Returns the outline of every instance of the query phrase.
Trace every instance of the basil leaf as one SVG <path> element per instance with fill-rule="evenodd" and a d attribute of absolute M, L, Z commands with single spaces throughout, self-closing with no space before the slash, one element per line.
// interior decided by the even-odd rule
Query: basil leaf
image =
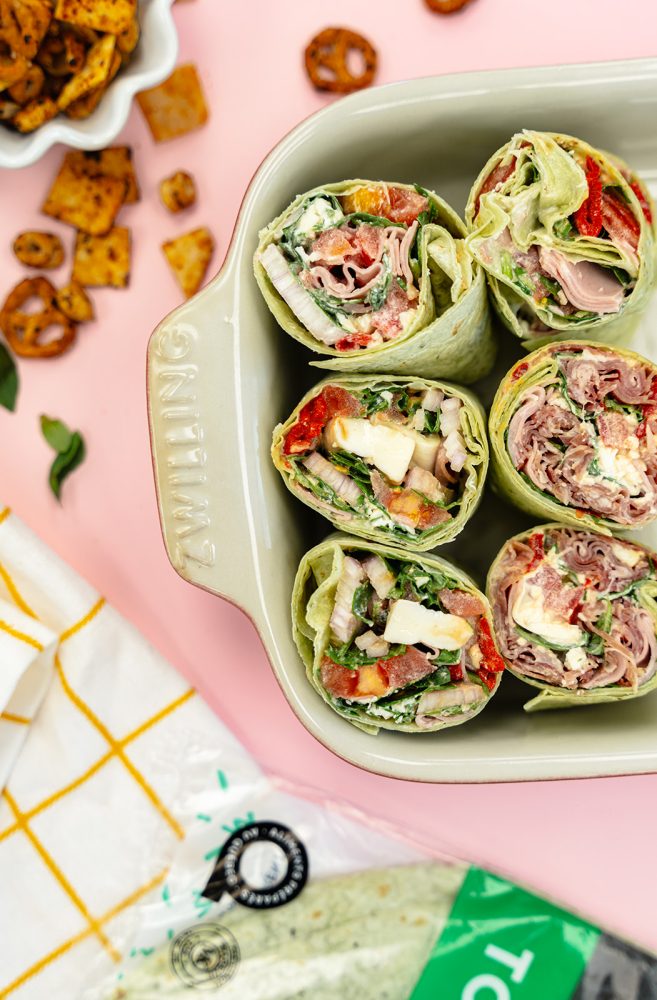
<path fill-rule="evenodd" d="M 14 412 L 18 390 L 18 375 L 15 363 L 12 356 L 4 345 L 0 343 L 0 405 L 10 411 Z"/>
<path fill-rule="evenodd" d="M 356 588 L 352 601 L 352 610 L 354 615 L 360 620 L 369 626 L 373 626 L 373 620 L 367 617 L 369 599 L 373 589 L 369 583 L 365 583 Z"/>
<path fill-rule="evenodd" d="M 49 485 L 56 498 L 60 501 L 62 485 L 66 479 L 84 460 L 86 454 L 84 440 L 79 432 L 73 432 L 61 421 L 42 415 L 40 419 L 41 428 L 44 438 L 57 453 L 49 472 Z"/>

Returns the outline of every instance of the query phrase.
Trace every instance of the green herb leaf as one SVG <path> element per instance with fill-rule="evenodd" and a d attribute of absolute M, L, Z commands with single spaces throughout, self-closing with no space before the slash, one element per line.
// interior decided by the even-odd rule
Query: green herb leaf
<path fill-rule="evenodd" d="M 554 297 L 558 299 L 558 296 L 561 290 L 561 285 L 556 281 L 539 273 L 539 280 L 544 286 Z"/>
<path fill-rule="evenodd" d="M 359 395 L 359 399 L 361 404 L 364 408 L 368 416 L 372 414 L 389 408 L 390 402 L 381 396 L 380 391 L 373 390 L 369 388 L 365 388 Z"/>
<path fill-rule="evenodd" d="M 611 601 L 607 599 L 605 602 L 605 611 L 595 623 L 596 627 L 601 631 L 606 633 L 610 633 L 613 618 L 613 614 Z M 602 637 L 591 633 L 588 644 L 588 652 L 592 655 L 601 655 L 604 650 L 604 641 Z"/>
<path fill-rule="evenodd" d="M 62 421 L 42 415 L 40 420 L 43 436 L 51 447 L 57 452 L 57 456 L 53 462 L 49 474 L 49 485 L 58 501 L 61 497 L 62 486 L 67 477 L 85 460 L 85 443 L 79 432 L 71 432 Z"/>
<path fill-rule="evenodd" d="M 554 234 L 560 239 L 565 240 L 571 240 L 576 231 L 568 218 L 556 222 L 553 227 Z"/>
<path fill-rule="evenodd" d="M 435 434 L 439 432 L 440 426 L 440 410 L 432 411 L 426 410 L 425 414 L 424 433 Z"/>
<path fill-rule="evenodd" d="M 4 345 L 0 343 L 0 405 L 10 411 L 14 411 L 15 407 L 18 390 L 18 375 L 15 363 L 12 356 Z"/>
<path fill-rule="evenodd" d="M 461 649 L 456 650 L 441 650 L 435 662 L 442 664 L 454 665 L 460 662 L 461 656 Z"/>
<path fill-rule="evenodd" d="M 389 651 L 385 656 L 379 657 L 370 657 L 351 642 L 338 647 L 330 645 L 327 651 L 327 656 L 335 663 L 350 669 L 357 669 L 362 666 L 375 664 L 381 660 L 386 660 L 396 656 L 402 655 L 406 650 L 406 646 L 402 644 L 391 645 Z"/>
<path fill-rule="evenodd" d="M 352 601 L 352 610 L 354 615 L 360 620 L 369 626 L 373 626 L 373 620 L 367 617 L 368 607 L 370 596 L 374 591 L 369 582 L 363 584 L 356 588 Z"/>
<path fill-rule="evenodd" d="M 515 631 L 524 638 L 536 645 L 539 645 L 552 650 L 559 651 L 567 651 L 573 648 L 584 646 L 588 641 L 586 635 L 582 635 L 581 641 L 568 645 L 553 642 L 535 633 L 528 631 L 516 624 Z"/>

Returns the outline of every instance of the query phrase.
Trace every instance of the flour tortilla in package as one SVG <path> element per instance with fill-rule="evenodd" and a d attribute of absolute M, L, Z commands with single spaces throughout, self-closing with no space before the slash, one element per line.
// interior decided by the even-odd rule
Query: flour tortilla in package
<path fill-rule="evenodd" d="M 278 218 L 262 231 L 254 260 L 255 277 L 267 304 L 280 326 L 290 335 L 323 358 L 311 364 L 338 371 L 388 373 L 450 379 L 470 384 L 490 372 L 496 351 L 489 317 L 484 272 L 465 250 L 465 228 L 461 219 L 438 194 L 415 185 L 365 180 L 350 180 L 322 186 L 298 196 Z"/>
<path fill-rule="evenodd" d="M 503 322 L 529 349 L 554 339 L 589 338 L 610 343 L 629 338 L 647 304 L 654 283 L 656 263 L 652 205 L 647 190 L 625 164 L 577 138 L 561 134 L 523 130 L 492 155 L 475 182 L 465 213 L 470 232 L 465 244 L 487 273 L 493 302 Z"/>
<path fill-rule="evenodd" d="M 338 527 L 366 539 L 384 542 L 422 552 L 454 539 L 467 523 L 481 500 L 488 464 L 485 412 L 474 395 L 466 389 L 442 382 L 384 376 L 349 375 L 327 379 L 309 391 L 285 422 L 275 427 L 271 456 L 289 491 Z"/>
<path fill-rule="evenodd" d="M 185 791 L 184 809 L 190 820 L 187 837 L 176 853 L 165 883 L 133 909 L 132 932 L 125 944 L 123 964 L 102 979 L 93 974 L 81 1000 L 157 1000 L 162 997 L 190 1000 L 205 996 L 225 1000 L 484 1000 L 598 1000 L 602 997 L 642 1000 L 657 995 L 657 959 L 605 933 L 584 920 L 490 872 L 453 859 L 353 809 L 293 793 L 286 784 L 260 776 L 240 777 L 225 760 L 212 783 Z M 212 756 L 200 750 L 205 766 Z"/>

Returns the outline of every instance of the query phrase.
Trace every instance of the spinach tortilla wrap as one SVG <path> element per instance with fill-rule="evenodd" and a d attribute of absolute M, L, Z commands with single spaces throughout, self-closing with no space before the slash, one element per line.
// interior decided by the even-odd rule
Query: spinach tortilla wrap
<path fill-rule="evenodd" d="M 466 873 L 463 864 L 426 863 L 360 872 L 315 880 L 293 901 L 276 909 L 254 910 L 238 906 L 219 916 L 220 932 L 216 946 L 210 933 L 203 938 L 211 949 L 226 950 L 227 931 L 238 948 L 239 960 L 231 977 L 213 976 L 211 964 L 204 978 L 202 956 L 189 955 L 192 982 L 186 983 L 172 968 L 169 948 L 163 948 L 146 958 L 111 994 L 112 1000 L 151 1000 L 158 996 L 175 997 L 219 996 L 224 1000 L 365 1000 L 405 1000 L 410 996 L 442 931 Z M 212 925 L 198 923 L 199 930 Z"/>
<path fill-rule="evenodd" d="M 426 733 L 461 724 L 481 712 L 497 689 L 504 666 L 491 632 L 491 612 L 487 600 L 465 573 L 434 555 L 415 556 L 381 544 L 364 544 L 346 536 L 333 535 L 304 555 L 297 572 L 292 597 L 293 634 L 312 687 L 338 715 L 373 736 L 380 728 L 413 733 Z"/>
<path fill-rule="evenodd" d="M 516 505 L 538 517 L 554 518 L 579 528 L 589 527 L 607 533 L 645 526 L 657 518 L 657 366 L 634 352 L 591 342 L 572 341 L 548 345 L 532 353 L 505 376 L 494 399 L 489 418 L 494 483 Z"/>
<path fill-rule="evenodd" d="M 272 458 L 291 493 L 339 527 L 363 538 L 388 542 L 420 552 L 452 540 L 463 528 L 480 502 L 488 465 L 488 449 L 483 408 L 469 390 L 441 382 L 380 376 L 353 375 L 327 379 L 308 392 L 288 419 L 273 430 Z"/>
<path fill-rule="evenodd" d="M 495 352 L 483 272 L 465 250 L 463 221 L 437 194 L 416 186 L 355 180 L 328 184 L 300 196 L 262 232 L 254 261 L 255 276 L 268 306 L 285 331 L 324 359 L 311 364 L 335 370 L 406 374 L 448 378 L 470 383 L 490 372 Z"/>
<path fill-rule="evenodd" d="M 496 636 L 508 668 L 522 680 L 540 689 L 542 693 L 524 706 L 527 711 L 625 700 L 646 694 L 657 687 L 657 575 L 652 553 L 638 544 L 554 523 L 540 526 L 511 538 L 503 547 L 489 571 L 487 593 L 493 611 Z"/>
<path fill-rule="evenodd" d="M 630 336 L 647 302 L 655 276 L 655 248 L 650 205 L 644 188 L 622 174 L 630 168 L 577 138 L 553 133 L 522 131 L 491 157 L 473 186 L 466 212 L 470 233 L 466 241 L 467 248 L 487 272 L 494 303 L 505 325 L 530 348 L 555 339 L 588 338 L 611 343 Z"/>

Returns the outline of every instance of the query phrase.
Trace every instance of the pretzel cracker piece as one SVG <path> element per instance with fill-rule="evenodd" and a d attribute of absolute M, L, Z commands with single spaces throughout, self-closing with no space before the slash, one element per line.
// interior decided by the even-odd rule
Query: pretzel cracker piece
<path fill-rule="evenodd" d="M 16 355 L 28 358 L 51 358 L 62 354 L 73 345 L 76 335 L 76 325 L 56 307 L 56 288 L 45 278 L 41 276 L 36 278 L 23 280 L 10 293 L 0 313 L 0 327 L 10 347 Z M 34 298 L 38 298 L 42 304 L 41 310 L 34 312 L 24 312 L 21 307 Z M 60 331 L 59 336 L 51 336 L 57 327 Z"/>
<path fill-rule="evenodd" d="M 375 76 L 378 59 L 376 50 L 365 37 L 346 28 L 330 27 L 323 30 L 310 41 L 305 51 L 305 63 L 310 80 L 317 89 L 340 93 L 345 93 L 364 88 L 371 84 Z M 362 68 L 360 72 L 354 72 L 353 65 L 354 55 L 362 61 Z"/>
<path fill-rule="evenodd" d="M 95 236 L 79 232 L 76 241 L 72 277 L 74 281 L 84 286 L 124 288 L 129 285 L 131 258 L 131 243 L 130 230 L 125 227 L 116 227 L 104 236 Z"/>

